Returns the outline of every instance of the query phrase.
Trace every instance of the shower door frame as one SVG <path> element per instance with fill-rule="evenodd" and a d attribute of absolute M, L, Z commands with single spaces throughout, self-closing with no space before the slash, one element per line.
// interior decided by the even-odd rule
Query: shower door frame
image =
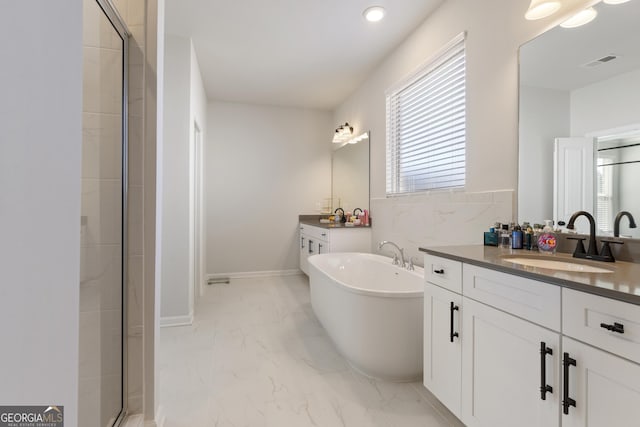
<path fill-rule="evenodd" d="M 127 366 L 127 342 L 128 332 L 127 322 L 128 256 L 128 175 L 129 168 L 128 143 L 128 106 L 129 72 L 129 39 L 131 33 L 111 0 L 95 0 L 122 40 L 123 44 L 122 74 L 122 197 L 121 222 L 122 226 L 121 245 L 122 250 L 121 291 L 122 315 L 121 322 L 121 407 L 112 427 L 120 426 L 127 415 L 127 395 L 128 391 L 127 382 L 128 375 Z"/>

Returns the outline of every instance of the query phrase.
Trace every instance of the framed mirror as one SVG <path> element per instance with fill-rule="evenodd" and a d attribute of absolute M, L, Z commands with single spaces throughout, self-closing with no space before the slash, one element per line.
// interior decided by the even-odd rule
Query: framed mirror
<path fill-rule="evenodd" d="M 520 47 L 518 222 L 542 223 L 544 219 L 567 222 L 574 211 L 585 210 L 593 214 L 597 222 L 599 235 L 612 235 L 615 216 L 621 211 L 628 211 L 640 220 L 640 200 L 633 191 L 634 183 L 640 179 L 640 27 L 640 0 L 615 5 L 600 3 L 594 6 L 599 15 L 592 22 L 577 28 L 555 27 Z M 640 228 L 630 229 L 627 217 L 620 221 L 620 236 L 640 238 Z M 588 234 L 588 222 L 583 216 L 575 223 L 579 232 Z"/>
<path fill-rule="evenodd" d="M 369 209 L 369 196 L 370 188 L 369 184 L 370 178 L 369 174 L 370 162 L 370 132 L 366 132 L 359 137 L 354 138 L 351 143 L 347 143 L 336 145 L 332 154 L 332 194 L 331 213 L 338 207 L 343 208 L 345 212 L 352 211 L 357 208 L 364 209 Z"/>

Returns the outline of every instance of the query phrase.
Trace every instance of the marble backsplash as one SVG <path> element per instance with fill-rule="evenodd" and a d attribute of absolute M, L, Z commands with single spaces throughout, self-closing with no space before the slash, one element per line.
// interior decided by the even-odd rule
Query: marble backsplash
<path fill-rule="evenodd" d="M 378 242 L 385 240 L 392 241 L 405 249 L 405 259 L 416 257 L 415 264 L 423 265 L 423 255 L 417 251 L 419 247 L 439 246 L 465 244 L 482 244 L 484 231 L 497 221 L 502 222 L 511 222 L 514 214 L 515 193 L 512 189 L 487 192 L 440 191 L 414 195 L 385 198 L 371 198 L 371 214 L 375 224 L 372 228 L 372 252 L 377 253 Z"/>

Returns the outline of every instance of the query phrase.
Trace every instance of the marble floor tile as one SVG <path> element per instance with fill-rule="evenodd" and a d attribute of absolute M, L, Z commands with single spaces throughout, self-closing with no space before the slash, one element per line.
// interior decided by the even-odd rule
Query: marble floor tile
<path fill-rule="evenodd" d="M 197 302 L 194 323 L 190 326 L 161 329 L 159 362 L 160 384 L 160 404 L 165 415 L 165 427 L 249 426 L 284 427 L 356 427 L 379 426 L 408 427 L 434 427 L 459 425 L 456 420 L 435 402 L 427 398 L 420 383 L 392 383 L 372 379 L 355 372 L 338 352 L 313 313 L 309 299 L 308 278 L 301 276 L 237 279 L 230 283 L 207 286 L 205 293 Z"/>

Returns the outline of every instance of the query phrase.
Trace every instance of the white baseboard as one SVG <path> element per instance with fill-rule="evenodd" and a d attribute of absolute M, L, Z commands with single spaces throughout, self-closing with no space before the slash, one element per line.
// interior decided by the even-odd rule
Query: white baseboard
<path fill-rule="evenodd" d="M 144 418 L 142 414 L 133 414 L 131 415 L 127 415 L 126 417 L 120 425 L 120 427 L 143 427 L 144 425 Z"/>
<path fill-rule="evenodd" d="M 160 327 L 170 327 L 185 326 L 189 326 L 193 324 L 194 315 L 193 312 L 188 315 L 182 316 L 166 316 L 160 318 Z"/>
<path fill-rule="evenodd" d="M 276 277 L 291 276 L 303 274 L 301 270 L 297 269 L 292 269 L 290 270 L 281 270 L 265 271 L 243 272 L 220 273 L 216 274 L 207 274 L 206 277 L 207 281 L 210 279 L 224 278 L 235 279 L 256 278 L 269 277 Z"/>
<path fill-rule="evenodd" d="M 144 427 L 164 427 L 166 416 L 164 415 L 164 411 L 162 405 L 158 405 L 158 407 L 154 418 L 155 418 L 153 422 L 149 421 L 146 422 Z"/>

